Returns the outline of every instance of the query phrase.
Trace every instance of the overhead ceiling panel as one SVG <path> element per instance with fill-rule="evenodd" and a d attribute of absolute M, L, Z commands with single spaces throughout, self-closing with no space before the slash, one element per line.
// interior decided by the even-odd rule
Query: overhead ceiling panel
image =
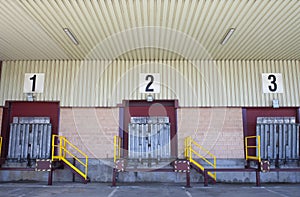
<path fill-rule="evenodd" d="M 147 59 L 152 60 L 191 59 L 195 60 L 210 59 L 220 59 L 263 60 L 267 59 L 278 60 L 300 60 L 300 1 L 296 0 L 261 1 L 251 0 L 247 1 L 235 0 L 231 1 L 201 0 L 126 0 L 122 1 L 108 0 L 18 0 L 14 1 L 2 0 L 0 4 L 0 42 L 1 46 L 0 53 L 0 59 L 93 59 L 110 60 L 115 59 L 130 60 Z M 237 29 L 226 45 L 221 45 L 220 42 L 229 28 Z M 75 46 L 62 29 L 68 27 L 80 43 Z"/>
<path fill-rule="evenodd" d="M 68 57 L 61 48 L 56 43 L 47 33 L 40 24 L 36 23 L 31 16 L 26 13 L 23 8 L 19 5 L 18 1 L 2 0 L 0 3 L 0 29 L 0 58 L 4 60 L 25 59 L 64 59 L 68 58 Z"/>

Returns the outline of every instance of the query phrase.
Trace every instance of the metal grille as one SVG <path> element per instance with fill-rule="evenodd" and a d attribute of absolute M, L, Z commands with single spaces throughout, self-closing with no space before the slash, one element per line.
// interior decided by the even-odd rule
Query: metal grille
<path fill-rule="evenodd" d="M 37 117 L 35 121 L 34 118 L 28 118 L 28 120 L 25 118 L 14 118 L 14 123 L 10 123 L 10 133 L 9 142 L 8 159 L 26 160 L 27 159 L 46 159 L 50 158 L 51 144 L 51 133 L 52 127 L 50 123 L 35 123 L 38 122 L 49 122 L 44 120 L 44 118 L 41 119 Z"/>
<path fill-rule="evenodd" d="M 295 123 L 295 118 L 291 117 L 284 117 L 286 118 L 278 117 L 269 117 L 265 118 L 260 116 L 257 120 L 256 133 L 261 136 L 261 158 L 264 159 L 273 160 L 277 159 L 282 160 L 299 160 L 299 127 L 300 125 Z"/>
<path fill-rule="evenodd" d="M 132 117 L 128 127 L 129 131 L 129 150 L 128 154 L 129 158 L 134 159 L 159 159 L 157 160 L 170 158 L 170 125 L 168 117 Z"/>

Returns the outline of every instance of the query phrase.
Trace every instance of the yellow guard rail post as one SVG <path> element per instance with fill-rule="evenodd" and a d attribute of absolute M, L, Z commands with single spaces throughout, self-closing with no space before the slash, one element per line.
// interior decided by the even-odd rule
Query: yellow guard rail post
<path fill-rule="evenodd" d="M 117 159 L 120 159 L 121 153 L 121 138 L 118 136 L 114 136 L 114 161 L 115 163 Z"/>
<path fill-rule="evenodd" d="M 258 160 L 256 161 L 261 162 L 260 149 L 260 136 L 247 136 L 249 137 L 245 137 L 245 148 L 246 156 L 246 160 L 252 159 L 253 160 Z M 256 150 L 256 156 L 250 156 L 249 153 L 249 149 L 253 149 L 254 147 Z M 249 140 L 251 139 L 256 139 L 256 145 L 248 145 L 249 143 L 248 139 Z"/>
<path fill-rule="evenodd" d="M 185 143 L 185 151 L 184 149 L 185 156 L 188 160 L 199 168 L 200 168 L 203 172 L 205 168 L 199 163 L 195 160 L 194 161 L 193 155 L 194 155 L 201 159 L 211 166 L 215 169 L 216 169 L 216 156 L 211 153 L 206 149 L 193 140 L 191 137 L 186 137 L 185 140 L 184 145 Z M 213 157 L 213 163 L 207 158 L 200 154 L 200 152 L 204 152 L 207 156 L 208 154 L 212 159 Z M 216 172 L 213 173 L 209 172 L 208 173 L 215 181 L 216 179 Z M 197 148 L 197 151 L 194 149 Z"/>
<path fill-rule="evenodd" d="M 56 159 L 64 162 L 80 175 L 86 180 L 87 180 L 88 166 L 88 156 L 80 150 L 74 145 L 70 142 L 64 137 L 63 136 L 53 135 L 52 138 L 52 161 Z M 67 158 L 68 157 L 75 159 L 84 169 L 84 172 L 82 171 L 71 163 Z M 84 162 L 76 156 L 74 154 L 82 156 L 80 158 L 84 158 Z M 72 153 L 71 150 L 75 152 L 76 153 Z"/>

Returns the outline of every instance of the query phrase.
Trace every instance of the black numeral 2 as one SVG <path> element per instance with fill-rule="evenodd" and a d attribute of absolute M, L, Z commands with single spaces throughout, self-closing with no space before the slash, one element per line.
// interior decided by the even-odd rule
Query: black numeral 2
<path fill-rule="evenodd" d="M 148 92 L 153 92 L 154 90 L 154 89 L 149 87 L 153 84 L 154 80 L 154 76 L 152 75 L 147 75 L 145 79 L 147 80 L 145 81 L 148 81 L 150 77 L 150 81 L 147 85 L 145 91 Z"/>

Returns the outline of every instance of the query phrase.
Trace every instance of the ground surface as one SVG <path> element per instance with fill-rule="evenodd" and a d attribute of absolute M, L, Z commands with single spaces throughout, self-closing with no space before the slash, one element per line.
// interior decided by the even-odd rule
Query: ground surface
<path fill-rule="evenodd" d="M 265 184 L 260 187 L 256 187 L 255 184 L 218 184 L 205 187 L 201 184 L 197 184 L 193 183 L 191 188 L 185 188 L 184 184 L 166 183 L 140 183 L 120 184 L 116 187 L 111 187 L 109 183 L 90 183 L 86 184 L 78 183 L 59 183 L 55 182 L 52 186 L 47 186 L 46 183 L 34 182 L 20 182 L 16 183 L 0 183 L 0 197 L 24 197 L 28 196 L 33 197 L 46 197 L 50 196 L 65 197 L 80 197 L 82 196 L 91 197 L 95 196 L 100 197 L 147 197 L 167 196 L 178 197 L 194 197 L 198 196 L 213 197 L 235 197 L 233 196 L 243 197 L 300 197 L 300 184 Z"/>

